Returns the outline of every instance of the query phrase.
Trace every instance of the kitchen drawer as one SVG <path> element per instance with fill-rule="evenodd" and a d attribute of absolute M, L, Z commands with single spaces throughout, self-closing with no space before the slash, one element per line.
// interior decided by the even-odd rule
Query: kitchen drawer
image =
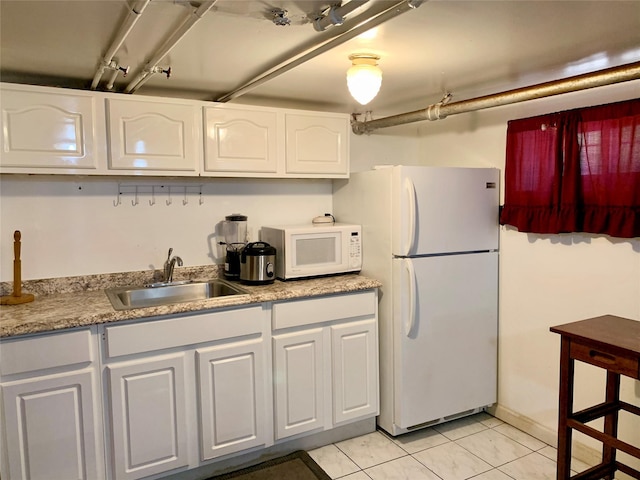
<path fill-rule="evenodd" d="M 233 309 L 179 317 L 175 317 L 163 320 L 146 321 L 124 325 L 108 326 L 104 328 L 105 338 L 105 357 L 109 358 L 132 354 L 172 348 L 253 334 L 258 334 L 262 332 L 263 306 L 254 307 Z"/>
<path fill-rule="evenodd" d="M 40 335 L 7 340 L 3 340 L 0 349 L 0 375 L 6 375 L 25 373 L 45 369 L 85 363 L 90 363 L 94 358 L 92 346 L 90 329 L 83 329 L 70 332 Z"/>
<path fill-rule="evenodd" d="M 605 353 L 600 351 L 594 347 L 572 341 L 570 349 L 570 357 L 605 369 L 612 372 L 628 376 L 636 379 L 640 378 L 640 367 L 638 357 L 611 354 L 610 352 Z"/>
<path fill-rule="evenodd" d="M 308 325 L 357 317 L 374 315 L 376 311 L 376 296 L 374 291 L 362 292 L 328 296 L 276 303 L 273 305 L 272 326 L 274 330 L 285 328 Z"/>

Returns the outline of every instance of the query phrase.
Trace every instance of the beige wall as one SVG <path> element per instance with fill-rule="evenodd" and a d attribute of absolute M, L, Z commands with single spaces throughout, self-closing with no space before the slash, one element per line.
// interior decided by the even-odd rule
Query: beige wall
<path fill-rule="evenodd" d="M 550 443 L 555 442 L 558 384 L 559 336 L 548 331 L 551 326 L 604 314 L 613 314 L 640 320 L 640 239 L 624 240 L 601 236 L 574 234 L 560 235 L 536 235 L 520 233 L 511 228 L 501 227 L 499 385 L 497 414 Z M 640 81 L 606 87 L 451 117 L 437 122 L 424 122 L 378 131 L 369 136 L 372 148 L 393 130 L 397 133 L 396 146 L 403 140 L 405 152 L 398 154 L 398 158 L 417 152 L 411 163 L 460 166 L 495 166 L 503 171 L 507 120 L 584 106 L 607 103 L 637 97 L 640 90 Z M 603 401 L 604 376 L 602 370 L 586 365 L 578 365 L 576 375 L 576 407 L 580 408 Z M 624 414 L 621 418 L 620 436 L 636 445 L 640 445 L 640 421 Z M 629 402 L 640 406 L 640 382 L 624 379 L 622 396 Z M 575 436 L 591 447 L 599 448 L 599 444 L 580 435 Z"/>

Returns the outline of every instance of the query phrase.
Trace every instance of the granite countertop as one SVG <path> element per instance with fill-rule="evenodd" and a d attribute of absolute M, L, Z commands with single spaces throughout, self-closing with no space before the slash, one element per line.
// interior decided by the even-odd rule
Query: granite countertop
<path fill-rule="evenodd" d="M 28 281 L 23 282 L 22 292 L 35 294 L 35 300 L 29 303 L 0 306 L 0 338 L 134 319 L 139 319 L 258 303 L 317 296 L 336 293 L 352 292 L 380 287 L 379 281 L 357 274 L 349 274 L 283 282 L 278 280 L 271 284 L 261 285 L 245 285 L 238 282 L 238 286 L 245 290 L 246 294 L 221 297 L 199 301 L 162 306 L 116 311 L 105 294 L 104 289 L 118 286 L 139 285 L 153 281 L 157 276 L 150 277 L 149 272 L 132 272 L 119 274 L 112 274 Z M 207 280 L 219 277 L 218 267 L 192 267 L 181 270 L 183 276 L 175 279 Z M 11 292 L 10 284 L 0 284 L 3 295 Z"/>

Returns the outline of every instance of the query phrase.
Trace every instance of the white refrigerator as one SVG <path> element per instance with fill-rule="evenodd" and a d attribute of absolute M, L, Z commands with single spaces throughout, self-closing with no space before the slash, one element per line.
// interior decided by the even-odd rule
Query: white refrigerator
<path fill-rule="evenodd" d="M 341 222 L 362 224 L 363 273 L 382 282 L 379 310 L 380 340 L 380 413 L 377 424 L 393 436 L 476 412 L 496 402 L 497 382 L 499 192 L 499 170 L 490 168 L 424 167 L 392 166 L 351 174 L 350 180 L 334 182 L 334 216 Z"/>

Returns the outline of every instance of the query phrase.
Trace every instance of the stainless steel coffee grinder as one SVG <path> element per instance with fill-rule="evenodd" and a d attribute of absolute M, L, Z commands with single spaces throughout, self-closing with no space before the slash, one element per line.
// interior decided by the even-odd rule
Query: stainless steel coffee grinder
<path fill-rule="evenodd" d="M 223 234 L 225 239 L 226 251 L 224 275 L 227 279 L 236 280 L 240 280 L 240 258 L 241 252 L 247 243 L 247 216 L 240 214 L 232 214 L 225 217 L 223 224 Z"/>

